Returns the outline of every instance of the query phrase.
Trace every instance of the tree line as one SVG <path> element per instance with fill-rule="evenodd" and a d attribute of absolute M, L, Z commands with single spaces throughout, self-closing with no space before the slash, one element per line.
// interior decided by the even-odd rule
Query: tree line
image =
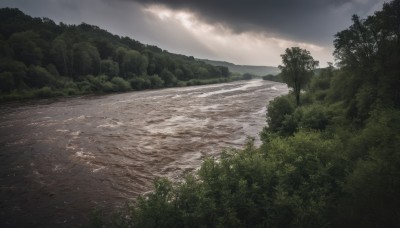
<path fill-rule="evenodd" d="M 121 37 L 110 33 L 96 26 L 83 23 L 79 25 L 67 25 L 61 22 L 57 24 L 48 18 L 33 18 L 16 9 L 4 8 L 0 10 L 0 94 L 1 100 L 9 100 L 30 97 L 45 97 L 80 94 L 98 92 L 110 92 L 159 88 L 177 86 L 196 85 L 210 83 L 225 82 L 233 79 L 227 67 L 209 65 L 192 57 L 170 53 L 155 46 L 143 44 L 128 37 Z"/>
<path fill-rule="evenodd" d="M 230 149 L 222 153 L 219 159 L 207 158 L 197 172 L 188 175 L 178 184 L 162 178 L 155 181 L 154 191 L 142 196 L 110 221 L 102 221 L 99 216 L 93 220 L 93 226 L 136 227 L 377 227 L 398 227 L 400 223 L 400 127 L 400 101 L 399 97 L 400 73 L 400 0 L 394 0 L 383 5 L 383 9 L 364 19 L 353 15 L 351 26 L 335 35 L 335 56 L 339 67 L 331 65 L 323 69 L 316 75 L 312 76 L 312 68 L 317 64 L 307 51 L 296 47 L 287 49 L 282 56 L 282 79 L 292 88 L 291 92 L 270 102 L 267 108 L 267 125 L 261 132 L 262 145 L 257 148 L 250 139 L 243 150 Z"/>

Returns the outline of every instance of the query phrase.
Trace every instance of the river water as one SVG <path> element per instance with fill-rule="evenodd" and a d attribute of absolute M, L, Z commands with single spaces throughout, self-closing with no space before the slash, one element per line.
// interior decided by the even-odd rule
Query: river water
<path fill-rule="evenodd" d="M 259 80 L 253 80 L 222 84 L 157 90 L 101 96 L 88 96 L 58 100 L 0 105 L 0 227 L 75 227 L 86 223 L 93 208 L 105 208 L 109 211 L 121 206 L 127 201 L 151 189 L 153 179 L 158 176 L 166 176 L 172 179 L 179 179 L 184 173 L 192 171 L 200 166 L 202 159 L 209 156 L 218 156 L 224 148 L 243 146 L 247 136 L 255 137 L 258 144 L 258 134 L 265 125 L 266 104 L 275 97 L 288 92 L 287 86 L 279 83 Z"/>

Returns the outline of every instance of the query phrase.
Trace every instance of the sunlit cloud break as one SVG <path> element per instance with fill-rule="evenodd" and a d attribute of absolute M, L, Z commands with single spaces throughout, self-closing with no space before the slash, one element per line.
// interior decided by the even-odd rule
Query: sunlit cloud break
<path fill-rule="evenodd" d="M 143 11 L 167 26 L 171 24 L 180 26 L 190 33 L 199 42 L 214 52 L 214 58 L 229 61 L 236 63 L 254 65 L 270 65 L 275 66 L 281 64 L 280 56 L 286 48 L 297 46 L 309 50 L 324 66 L 324 62 L 333 61 L 331 52 L 328 48 L 313 44 L 286 39 L 279 37 L 274 34 L 270 34 L 266 31 L 254 32 L 246 32 L 236 33 L 228 27 L 221 24 L 209 24 L 203 21 L 193 13 L 189 11 L 171 9 L 162 5 L 148 5 Z"/>

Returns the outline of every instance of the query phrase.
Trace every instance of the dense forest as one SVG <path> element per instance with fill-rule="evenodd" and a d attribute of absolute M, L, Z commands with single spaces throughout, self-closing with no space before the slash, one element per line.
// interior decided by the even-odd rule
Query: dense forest
<path fill-rule="evenodd" d="M 93 221 L 94 227 L 103 225 L 121 227 L 399 227 L 400 221 L 400 28 L 400 0 L 384 4 L 383 9 L 364 19 L 354 16 L 350 27 L 336 34 L 334 44 L 337 67 L 330 66 L 320 70 L 319 76 L 309 77 L 296 101 L 294 92 L 275 99 L 268 106 L 267 125 L 261 133 L 262 146 L 256 148 L 250 139 L 243 150 L 226 150 L 218 159 L 210 158 L 205 160 L 198 171 L 185 177 L 179 184 L 162 178 L 155 182 L 154 191 L 140 198 L 111 221 L 104 222 L 99 215 Z"/>
<path fill-rule="evenodd" d="M 47 97 L 73 95 L 89 93 L 98 93 L 148 89 L 222 82 L 233 80 L 227 67 L 210 65 L 187 56 L 170 53 L 155 46 L 146 45 L 127 37 L 121 37 L 110 33 L 96 26 L 83 23 L 79 25 L 67 25 L 63 23 L 58 24 L 47 18 L 33 18 L 16 9 L 2 8 L 0 14 L 0 101 L 37 97 Z M 234 79 L 240 79 L 239 75 Z"/>

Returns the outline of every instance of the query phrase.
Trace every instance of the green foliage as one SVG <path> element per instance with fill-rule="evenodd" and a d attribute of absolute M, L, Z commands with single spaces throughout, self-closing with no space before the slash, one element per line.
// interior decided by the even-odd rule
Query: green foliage
<path fill-rule="evenodd" d="M 263 76 L 262 77 L 263 80 L 274 81 L 279 82 L 283 82 L 280 74 L 276 75 L 270 74 Z"/>
<path fill-rule="evenodd" d="M 40 38 L 36 32 L 32 31 L 23 31 L 25 32 L 14 33 L 9 39 L 9 44 L 12 49 L 15 56 L 15 59 L 23 62 L 28 65 L 31 64 L 40 64 L 42 60 L 43 56 L 43 51 L 38 44 L 41 42 Z"/>
<path fill-rule="evenodd" d="M 24 63 L 18 61 L 14 61 L 10 60 L 9 61 L 5 60 L 1 61 L 0 62 L 0 68 L 2 71 L 3 72 L 8 72 L 12 73 L 14 80 L 14 85 L 16 88 L 20 88 L 22 89 L 26 86 L 24 81 L 27 79 L 27 73 L 28 69 Z"/>
<path fill-rule="evenodd" d="M 192 72 L 194 72 L 194 76 L 197 78 L 201 78 L 199 79 L 204 78 L 202 79 L 206 78 L 209 78 L 210 76 L 209 71 L 204 67 L 199 66 L 201 67 L 196 67 L 194 71 Z"/>
<path fill-rule="evenodd" d="M 295 106 L 293 101 L 292 101 L 290 96 L 282 96 L 277 98 L 270 102 L 267 108 L 267 119 L 268 127 L 272 132 L 276 132 L 283 131 L 282 128 L 284 128 L 284 124 L 283 123 L 286 117 L 286 116 L 290 116 L 294 111 L 295 110 L 294 106 Z"/>
<path fill-rule="evenodd" d="M 149 76 L 149 79 L 151 83 L 151 88 L 155 89 L 164 87 L 164 83 L 165 83 L 163 79 L 161 79 L 158 75 L 154 74 L 156 75 Z"/>
<path fill-rule="evenodd" d="M 177 81 L 177 79 L 169 70 L 165 69 L 164 69 L 161 74 L 161 77 L 164 82 L 166 87 L 170 87 L 176 85 Z"/>
<path fill-rule="evenodd" d="M 377 12 L 365 19 L 361 19 L 355 14 L 352 19 L 353 24 L 347 29 L 336 34 L 334 43 L 335 47 L 335 56 L 339 61 L 340 66 L 348 73 L 350 77 L 346 83 L 353 93 L 346 96 L 348 100 L 352 99 L 356 93 L 357 95 L 354 106 L 358 108 L 355 118 L 363 122 L 369 117 L 365 114 L 374 107 L 370 106 L 377 100 L 384 105 L 391 106 L 400 107 L 400 82 L 398 78 L 399 72 L 400 57 L 399 46 L 400 34 L 398 29 L 399 11 L 399 0 L 394 0 L 389 3 L 385 3 L 382 10 Z"/>
<path fill-rule="evenodd" d="M 295 137 L 287 138 L 276 138 L 270 143 L 260 149 L 256 149 L 251 139 L 243 150 L 231 150 L 224 152 L 219 160 L 211 159 L 205 160 L 196 176 L 188 175 L 182 182 L 175 185 L 165 179 L 161 179 L 155 182 L 155 190 L 138 200 L 132 211 L 127 215 L 121 215 L 134 227 L 316 227 L 327 226 L 329 211 L 333 208 L 332 203 L 337 196 L 336 188 L 338 188 L 337 177 L 344 178 L 344 172 L 340 171 L 344 163 L 340 162 L 342 158 L 333 152 L 340 149 L 340 142 L 336 139 L 324 139 L 320 133 L 299 133 Z"/>
<path fill-rule="evenodd" d="M 325 90 L 329 89 L 330 85 L 330 79 L 329 77 L 317 76 L 312 79 L 310 84 L 310 88 L 312 91 L 321 90 Z"/>
<path fill-rule="evenodd" d="M 235 74 L 244 75 L 242 74 L 249 73 L 253 75 L 260 76 L 261 76 L 269 74 L 277 74 L 279 71 L 278 67 L 266 66 L 241 65 L 236 65 L 228 62 L 222 61 L 218 61 L 212 60 L 202 59 L 203 62 L 219 67 L 222 73 L 221 77 L 228 77 L 229 75 L 229 71 Z"/>
<path fill-rule="evenodd" d="M 15 89 L 15 85 L 14 78 L 12 74 L 13 73 L 7 72 L 3 72 L 1 73 L 0 74 L 0 83 L 1 81 L 0 88 L 0 92 L 9 92 Z"/>
<path fill-rule="evenodd" d="M 49 73 L 45 68 L 38 66 L 31 65 L 28 70 L 28 79 L 24 82 L 26 82 L 28 86 L 33 87 L 38 87 L 36 88 L 44 87 L 44 86 L 56 84 L 56 80 L 54 76 Z"/>
<path fill-rule="evenodd" d="M 119 77 L 113 77 L 111 80 L 111 84 L 112 82 L 115 86 L 115 90 L 118 91 L 123 91 L 121 92 L 130 91 L 132 89 L 130 83 L 124 80 L 123 78 Z"/>
<path fill-rule="evenodd" d="M 42 87 L 42 88 L 36 91 L 35 93 L 37 97 L 42 98 L 49 98 L 53 96 L 53 92 L 51 88 L 49 87 Z"/>
<path fill-rule="evenodd" d="M 101 60 L 101 73 L 107 75 L 111 77 L 114 77 L 119 75 L 119 67 L 118 63 L 110 59 L 105 59 L 107 60 Z"/>
<path fill-rule="evenodd" d="M 149 78 L 147 77 L 135 77 L 130 80 L 131 87 L 136 90 L 141 90 L 151 88 L 151 82 Z"/>
<path fill-rule="evenodd" d="M 315 61 L 310 54 L 310 52 L 304 49 L 297 47 L 293 47 L 285 49 L 285 54 L 281 54 L 283 65 L 278 66 L 282 72 L 281 71 L 282 80 L 287 83 L 289 87 L 293 88 L 293 93 L 295 94 L 297 107 L 300 105 L 300 96 L 301 90 L 305 88 L 308 84 L 312 75 L 313 75 L 313 71 L 318 64 L 318 61 Z"/>
<path fill-rule="evenodd" d="M 248 73 L 244 73 L 246 74 L 243 74 L 243 79 L 246 80 L 251 80 L 253 77 L 254 76 Z"/>
<path fill-rule="evenodd" d="M 56 95 L 63 94 L 68 95 L 98 92 L 107 92 L 128 91 L 132 88 L 136 90 L 224 82 L 232 80 L 227 67 L 215 66 L 196 60 L 192 57 L 170 53 L 155 46 L 145 45 L 128 37 L 119 37 L 97 27 L 83 23 L 79 25 L 57 24 L 47 18 L 33 18 L 26 15 L 17 9 L 3 8 L 0 12 L 0 74 L 4 82 L 1 86 L 1 100 L 35 97 L 35 91 L 45 86 L 60 92 Z M 64 87 L 66 78 L 71 80 L 77 87 Z M 84 75 L 94 75 L 88 78 Z M 20 92 L 21 96 L 15 95 Z M 102 75 L 107 75 L 105 79 Z"/>
<path fill-rule="evenodd" d="M 90 74 L 94 74 L 95 75 L 99 74 L 100 70 L 100 57 L 97 49 L 89 43 L 87 42 L 81 42 L 73 45 L 73 64 L 74 68 L 73 69 L 75 74 L 79 76 Z"/>
<path fill-rule="evenodd" d="M 346 179 L 344 186 L 346 194 L 340 204 L 340 222 L 352 226 L 375 227 L 397 227 L 399 220 L 398 215 L 400 211 L 399 205 L 400 201 L 398 190 L 400 187 L 400 155 L 399 151 L 400 145 L 400 112 L 397 110 L 385 110 L 381 111 L 375 111 L 369 119 L 365 128 L 356 136 L 350 142 L 348 152 L 352 159 L 356 161 L 352 170 Z"/>
<path fill-rule="evenodd" d="M 136 210 L 133 219 L 135 227 L 175 227 L 177 226 L 175 218 L 177 212 L 174 206 L 171 202 L 174 196 L 172 190 L 172 183 L 165 179 L 160 179 L 154 182 L 154 192 L 149 194 L 148 194 L 146 198 L 139 198 L 138 203 L 139 210 Z"/>
<path fill-rule="evenodd" d="M 309 106 L 307 106 L 302 108 L 302 114 L 299 126 L 302 128 L 317 130 L 321 131 L 325 129 L 329 123 L 329 113 L 324 109 L 326 109 L 324 106 L 317 104 Z"/>

